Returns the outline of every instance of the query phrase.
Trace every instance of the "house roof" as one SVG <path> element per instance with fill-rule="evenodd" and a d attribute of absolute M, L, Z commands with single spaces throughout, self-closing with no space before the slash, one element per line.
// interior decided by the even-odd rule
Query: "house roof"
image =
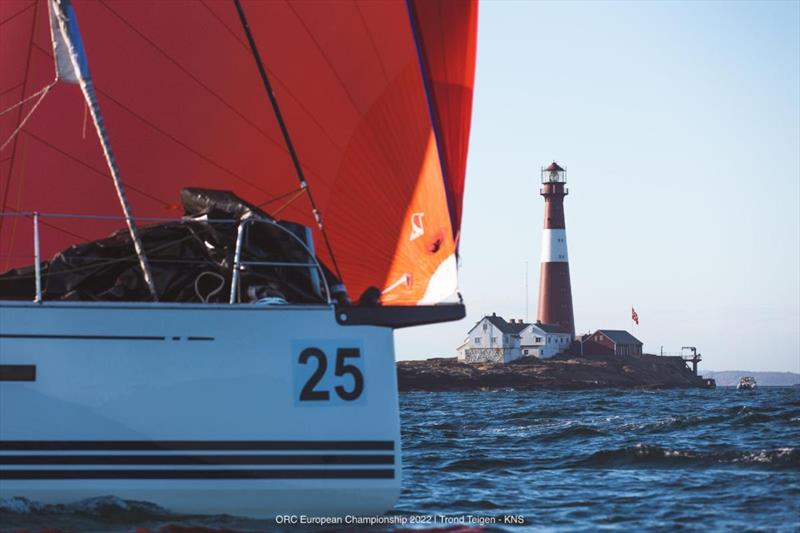
<path fill-rule="evenodd" d="M 494 315 L 483 317 L 485 318 L 502 332 L 505 334 L 518 334 L 528 326 L 528 323 L 518 322 L 510 323 L 501 317 Z"/>
<path fill-rule="evenodd" d="M 537 327 L 543 331 L 547 333 L 552 333 L 565 334 L 570 333 L 564 329 L 561 325 L 555 324 L 546 324 L 537 322 L 532 325 Z"/>
<path fill-rule="evenodd" d="M 636 338 L 631 334 L 624 330 L 611 330 L 601 329 L 596 331 L 604 334 L 616 344 L 628 345 L 633 344 L 637 344 L 642 345 L 643 343 Z"/>

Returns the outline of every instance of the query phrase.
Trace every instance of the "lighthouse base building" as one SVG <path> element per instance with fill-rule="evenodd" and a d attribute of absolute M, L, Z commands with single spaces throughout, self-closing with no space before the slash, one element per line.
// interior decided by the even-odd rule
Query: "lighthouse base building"
<path fill-rule="evenodd" d="M 524 322 L 520 319 L 511 319 L 507 321 L 501 317 L 494 314 L 485 316 L 470 329 L 465 340 L 457 349 L 457 360 L 468 363 L 481 363 L 485 362 L 508 363 L 522 357 L 534 356 L 545 359 L 561 353 L 569 347 L 572 339 L 571 334 L 558 325 Z"/>

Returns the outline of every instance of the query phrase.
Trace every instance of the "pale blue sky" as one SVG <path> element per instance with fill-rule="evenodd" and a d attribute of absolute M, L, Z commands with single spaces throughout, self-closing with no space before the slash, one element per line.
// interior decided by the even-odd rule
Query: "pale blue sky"
<path fill-rule="evenodd" d="M 539 192 L 539 168 L 554 159 L 567 167 L 570 193 L 566 200 L 567 231 L 577 332 L 602 328 L 630 328 L 630 306 L 637 308 L 642 324 L 632 329 L 650 352 L 675 351 L 685 344 L 697 345 L 705 358 L 701 368 L 800 371 L 800 2 L 508 2 L 484 1 L 480 10 L 477 74 L 461 248 L 460 284 L 469 315 L 462 322 L 397 331 L 397 352 L 399 359 L 451 356 L 475 320 L 493 311 L 506 317 L 525 318 L 525 261 L 529 261 L 530 318 L 536 318 L 543 205 Z"/>

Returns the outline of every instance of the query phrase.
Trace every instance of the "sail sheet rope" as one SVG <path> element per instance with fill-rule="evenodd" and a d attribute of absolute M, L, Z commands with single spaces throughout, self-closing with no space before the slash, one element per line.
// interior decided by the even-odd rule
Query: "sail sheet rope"
<path fill-rule="evenodd" d="M 56 77 L 52 82 L 41 89 L 0 112 L 0 116 L 16 108 L 37 97 L 38 98 L 32 107 L 10 135 L 0 146 L 0 151 L 4 150 L 7 146 L 16 136 L 22 129 L 33 114 L 42 102 L 47 94 L 55 85 L 59 81 Z"/>
<path fill-rule="evenodd" d="M 104 257 L 90 256 L 83 256 L 82 260 L 91 261 L 89 264 L 67 269 L 63 269 L 53 273 L 47 272 L 42 272 L 41 277 L 44 280 L 49 277 L 95 269 L 117 263 L 134 262 L 138 261 L 138 255 L 135 253 L 125 256 L 109 259 Z M 188 236 L 168 241 L 160 245 L 147 249 L 146 253 L 156 253 L 180 243 L 184 242 L 197 237 L 194 235 L 188 235 Z M 181 260 L 173 258 L 160 260 L 151 258 L 150 263 L 172 263 L 203 264 L 202 261 Z M 31 276 L 27 273 L 16 275 L 5 275 L 4 279 L 8 280 L 23 279 Z"/>
<path fill-rule="evenodd" d="M 345 283 L 322 219 L 322 214 L 315 201 L 304 173 L 279 106 L 259 51 L 251 31 L 249 23 L 240 0 L 233 0 L 243 29 L 249 45 L 260 76 L 289 153 L 302 189 L 305 191 L 312 209 L 312 213 L 322 237 L 336 274 L 341 283 Z"/>

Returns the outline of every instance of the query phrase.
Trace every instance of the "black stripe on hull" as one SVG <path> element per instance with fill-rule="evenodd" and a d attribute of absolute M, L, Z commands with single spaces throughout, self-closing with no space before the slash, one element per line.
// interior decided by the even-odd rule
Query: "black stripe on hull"
<path fill-rule="evenodd" d="M 290 455 L 89 455 L 0 455 L 0 465 L 165 465 L 173 466 L 193 465 L 394 465 L 394 455 L 379 454 L 371 455 L 358 454 L 354 455 L 299 455 Z"/>
<path fill-rule="evenodd" d="M 77 335 L 55 334 L 0 334 L 0 338 L 17 339 L 46 339 L 69 340 L 112 340 L 135 341 L 163 341 L 167 338 L 163 336 L 128 336 L 106 335 Z"/>
<path fill-rule="evenodd" d="M 0 470 L 0 480 L 39 480 L 118 479 L 167 480 L 204 479 L 215 480 L 234 479 L 244 480 L 249 479 L 394 479 L 395 475 L 394 469 L 337 469 L 323 470 L 313 469 L 227 470 L 218 470 Z"/>
<path fill-rule="evenodd" d="M 112 335 L 78 335 L 56 334 L 0 334 L 0 339 L 4 338 L 9 339 L 34 339 L 57 340 L 101 340 L 124 341 L 163 341 L 167 340 L 167 336 L 134 336 Z M 198 336 L 189 336 L 185 338 L 189 341 L 214 341 L 216 337 Z M 171 340 L 176 341 L 180 340 L 181 336 L 171 336 Z"/>
<path fill-rule="evenodd" d="M 97 441 L 85 440 L 63 441 L 23 441 L 1 440 L 0 451 L 391 451 L 395 450 L 394 441 L 375 441 L 371 440 L 357 441 L 202 441 L 198 440 L 180 441 L 125 441 L 109 440 Z"/>
<path fill-rule="evenodd" d="M 36 380 L 36 365 L 22 365 L 0 364 L 0 381 L 22 381 L 31 382 Z"/>

